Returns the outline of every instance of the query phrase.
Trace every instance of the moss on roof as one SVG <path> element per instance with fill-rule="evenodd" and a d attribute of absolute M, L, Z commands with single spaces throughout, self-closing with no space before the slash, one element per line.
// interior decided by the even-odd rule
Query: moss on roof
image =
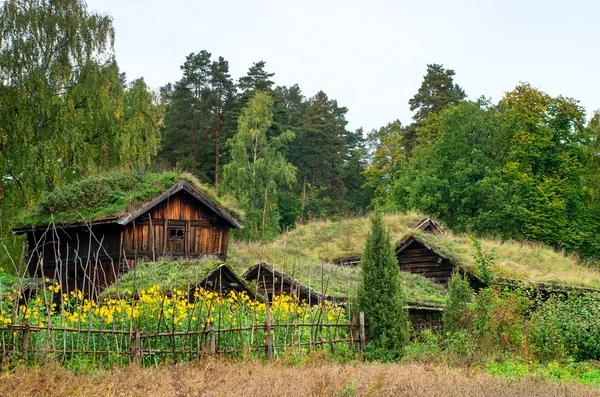
<path fill-rule="evenodd" d="M 162 291 L 172 291 L 175 289 L 184 291 L 188 291 L 194 287 L 210 273 L 224 262 L 209 258 L 201 258 L 203 259 L 171 261 L 167 260 L 152 262 L 144 262 L 138 265 L 135 270 L 124 274 L 114 283 L 110 285 L 102 292 L 101 297 L 113 297 L 130 292 L 135 295 L 144 290 L 146 290 L 155 285 L 159 285 Z"/>
<path fill-rule="evenodd" d="M 24 211 L 17 226 L 22 227 L 47 225 L 52 222 L 60 224 L 79 223 L 86 221 L 120 217 L 129 211 L 136 208 L 158 196 L 181 180 L 188 182 L 215 204 L 235 216 L 239 217 L 235 210 L 228 205 L 209 188 L 201 183 L 191 174 L 174 172 L 157 173 L 151 172 L 114 172 L 89 177 L 70 184 L 65 185 L 50 192 L 33 207 Z"/>
<path fill-rule="evenodd" d="M 335 265 L 331 259 L 361 255 L 370 225 L 368 217 L 332 221 L 328 220 L 311 222 L 298 228 L 263 246 L 257 243 L 234 242 L 230 247 L 227 261 L 241 274 L 252 264 L 262 262 L 275 263 L 280 270 L 286 271 L 301 281 L 315 287 L 315 280 L 320 280 L 322 263 L 324 276 L 331 281 L 326 294 L 343 295 L 354 290 L 360 277 L 360 269 Z M 495 238 L 480 238 L 484 252 L 490 252 L 495 249 L 498 258 L 492 270 L 496 276 L 508 279 L 517 279 L 525 282 L 557 284 L 600 289 L 600 271 L 577 262 L 577 257 L 566 255 L 542 244 L 519 241 L 505 241 Z M 453 233 L 443 225 L 444 235 L 437 235 L 414 232 L 413 227 L 426 216 L 416 212 L 385 214 L 384 220 L 394 242 L 398 243 L 408 235 L 413 235 L 460 266 L 476 274 L 478 270 L 473 257 L 475 250 L 468 235 Z M 437 290 L 439 286 L 422 277 L 402 273 L 403 280 L 407 293 L 407 299 L 413 301 L 438 302 L 443 301 L 445 292 Z"/>

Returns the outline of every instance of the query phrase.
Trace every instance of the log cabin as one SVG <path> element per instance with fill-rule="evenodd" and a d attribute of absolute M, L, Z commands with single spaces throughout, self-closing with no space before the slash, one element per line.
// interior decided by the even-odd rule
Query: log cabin
<path fill-rule="evenodd" d="M 477 290 L 484 286 L 483 282 L 477 275 L 460 265 L 460 260 L 428 243 L 424 236 L 414 235 L 409 235 L 402 239 L 395 249 L 395 254 L 401 270 L 407 272 L 420 275 L 429 278 L 438 283 L 447 285 L 453 273 L 458 269 L 464 272 L 472 288 Z"/>
<path fill-rule="evenodd" d="M 274 296 L 284 294 L 297 297 L 300 302 L 304 302 L 311 306 L 326 302 L 331 302 L 337 304 L 346 302 L 348 297 L 339 297 L 327 295 L 296 279 L 284 272 L 267 263 L 260 263 L 251 267 L 244 273 L 243 277 L 247 282 L 256 284 L 256 288 L 259 295 L 266 296 L 269 301 L 272 301 Z"/>
<path fill-rule="evenodd" d="M 122 274 L 131 270 L 142 261 L 166 257 L 173 258 L 190 258 L 210 256 L 226 260 L 230 228 L 243 228 L 243 223 L 205 191 L 201 191 L 190 177 L 172 174 L 150 174 L 87 180 L 62 188 L 68 192 L 51 192 L 48 199 L 40 205 L 26 221 L 27 225 L 13 229 L 14 234 L 25 234 L 29 248 L 28 269 L 33 280 L 49 278 L 60 283 L 64 290 L 80 290 L 89 296 L 95 296 Z M 86 205 L 93 205 L 102 211 L 89 211 Z M 57 207 L 63 211 L 48 213 Z"/>

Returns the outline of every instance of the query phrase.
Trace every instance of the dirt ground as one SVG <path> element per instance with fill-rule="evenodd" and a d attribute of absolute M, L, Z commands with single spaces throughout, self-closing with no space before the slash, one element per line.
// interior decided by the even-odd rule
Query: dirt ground
<path fill-rule="evenodd" d="M 600 396 L 600 389 L 572 384 L 562 384 L 530 378 L 518 381 L 512 381 L 468 369 L 461 370 L 425 364 L 339 364 L 317 363 L 293 366 L 278 364 L 265 365 L 254 362 L 237 363 L 215 360 L 206 360 L 159 368 L 143 368 L 131 367 L 82 375 L 77 375 L 58 366 L 38 369 L 18 369 L 10 373 L 0 374 L 0 396 L 139 396 L 150 397 L 173 396 L 301 396 L 305 397 L 312 396 Z"/>

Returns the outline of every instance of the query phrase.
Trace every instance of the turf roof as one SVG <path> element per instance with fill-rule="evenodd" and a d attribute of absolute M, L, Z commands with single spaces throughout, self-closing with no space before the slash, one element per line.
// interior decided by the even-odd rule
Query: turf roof
<path fill-rule="evenodd" d="M 117 282 L 110 285 L 102 292 L 101 297 L 115 297 L 117 293 L 121 296 L 129 292 L 135 295 L 156 285 L 160 286 L 162 291 L 167 292 L 175 290 L 188 291 L 199 285 L 201 281 L 213 271 L 217 269 L 224 262 L 208 258 L 202 258 L 191 260 L 165 260 L 154 262 L 143 262 L 136 267 L 135 271 L 131 271 L 120 276 Z M 243 278 L 238 276 L 241 283 L 244 283 Z"/>
<path fill-rule="evenodd" d="M 263 246 L 259 244 L 236 242 L 230 246 L 228 261 L 241 273 L 252 263 L 262 261 L 278 264 L 278 268 L 290 273 L 303 282 L 318 280 L 322 272 L 330 279 L 328 294 L 342 295 L 355 288 L 360 276 L 359 268 L 334 265 L 334 260 L 341 257 L 353 257 L 361 254 L 370 225 L 368 217 L 335 220 L 315 221 L 304 225 Z M 530 283 L 600 289 L 600 270 L 578 263 L 576 257 L 562 253 L 542 244 L 520 241 L 504 240 L 491 238 L 479 238 L 484 252 L 496 251 L 497 259 L 492 270 L 495 276 L 504 280 L 517 280 L 525 284 Z M 465 234 L 455 234 L 443 225 L 444 235 L 435 235 L 414 231 L 414 227 L 425 215 L 414 212 L 385 214 L 384 220 L 394 242 L 398 243 L 408 235 L 412 235 L 471 273 L 479 275 L 473 256 L 475 252 L 471 239 Z M 437 293 L 436 288 L 420 278 L 412 278 L 403 274 L 403 283 L 415 292 L 407 292 L 408 300 L 438 301 L 443 297 Z"/>
<path fill-rule="evenodd" d="M 49 193 L 34 206 L 25 211 L 17 225 L 18 228 L 42 226 L 53 222 L 59 224 L 78 224 L 84 221 L 98 221 L 115 219 L 135 209 L 157 197 L 166 190 L 172 187 L 179 181 L 185 181 L 199 191 L 215 206 L 239 218 L 235 210 L 226 204 L 209 188 L 201 183 L 191 174 L 174 172 L 157 173 L 151 172 L 121 172 L 92 176 L 58 188 Z"/>

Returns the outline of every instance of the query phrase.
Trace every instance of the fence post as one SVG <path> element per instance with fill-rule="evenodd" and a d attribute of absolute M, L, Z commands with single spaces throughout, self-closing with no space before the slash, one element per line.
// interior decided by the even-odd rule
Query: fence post
<path fill-rule="evenodd" d="M 28 353 L 29 347 L 28 349 L 29 339 L 30 330 L 29 326 L 28 321 L 26 318 L 23 323 L 22 334 L 22 342 L 23 356 L 26 361 L 28 358 Z"/>
<path fill-rule="evenodd" d="M 365 329 L 364 316 L 364 312 L 361 311 L 359 314 L 359 329 L 360 347 L 360 351 L 363 352 L 365 351 Z"/>
<path fill-rule="evenodd" d="M 266 357 L 267 361 L 272 360 L 273 354 L 273 348 L 272 329 L 271 325 L 270 306 L 268 299 L 267 298 L 265 306 L 266 313 L 265 318 L 265 333 L 266 353 Z"/>
<path fill-rule="evenodd" d="M 210 344 L 209 346 L 210 354 L 214 356 L 217 352 L 216 345 L 216 335 L 214 327 L 214 322 L 210 322 L 209 325 L 209 330 Z"/>
<path fill-rule="evenodd" d="M 141 365 L 142 363 L 142 359 L 141 338 L 141 332 L 139 327 L 135 329 L 135 338 L 134 347 L 135 361 L 137 365 Z"/>

